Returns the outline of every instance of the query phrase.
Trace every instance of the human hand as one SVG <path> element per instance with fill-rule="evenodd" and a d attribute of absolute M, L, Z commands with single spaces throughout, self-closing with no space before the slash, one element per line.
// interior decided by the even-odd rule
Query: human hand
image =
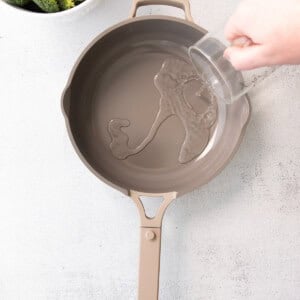
<path fill-rule="evenodd" d="M 300 0 L 243 0 L 238 7 L 236 11 L 229 20 L 225 28 L 225 36 L 233 45 L 225 50 L 224 57 L 228 59 L 236 69 L 245 70 L 266 66 L 285 64 L 300 64 Z M 250 45 L 244 47 L 238 46 L 234 46 L 234 40 L 245 37 L 251 40 Z"/>

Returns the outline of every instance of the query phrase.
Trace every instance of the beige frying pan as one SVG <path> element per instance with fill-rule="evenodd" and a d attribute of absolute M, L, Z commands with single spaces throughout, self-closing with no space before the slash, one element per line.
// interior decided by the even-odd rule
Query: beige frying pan
<path fill-rule="evenodd" d="M 141 219 L 141 243 L 139 285 L 139 300 L 158 300 L 161 232 L 163 216 L 168 206 L 175 198 L 207 183 L 223 169 L 235 152 L 241 140 L 250 114 L 250 108 L 247 99 L 243 98 L 229 106 L 224 104 L 205 83 L 200 74 L 196 73 L 190 62 L 188 55 L 188 48 L 205 35 L 206 31 L 193 23 L 188 0 L 134 0 L 131 18 L 107 30 L 94 39 L 80 57 L 73 69 L 63 96 L 62 105 L 70 138 L 80 158 L 91 171 L 103 181 L 132 198 L 138 207 Z M 151 4 L 160 4 L 178 7 L 185 11 L 186 20 L 163 16 L 152 16 L 136 17 L 137 7 Z M 164 201 L 153 219 L 146 216 L 141 197 L 162 197 Z M 230 67 L 224 63 L 224 68 Z M 237 78 L 241 75 L 236 73 Z"/>

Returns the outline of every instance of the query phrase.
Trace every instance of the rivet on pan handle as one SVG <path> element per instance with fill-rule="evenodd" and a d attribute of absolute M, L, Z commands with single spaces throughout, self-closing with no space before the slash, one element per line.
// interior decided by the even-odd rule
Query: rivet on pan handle
<path fill-rule="evenodd" d="M 132 9 L 130 16 L 130 17 L 134 18 L 136 16 L 137 10 L 139 7 L 151 5 L 163 5 L 176 7 L 181 9 L 184 10 L 186 20 L 193 22 L 193 18 L 192 18 L 189 0 L 133 0 Z"/>
<path fill-rule="evenodd" d="M 159 293 L 159 283 L 160 263 L 161 241 L 161 231 L 162 221 L 165 211 L 172 201 L 176 198 L 177 194 L 176 192 L 163 194 L 150 194 L 131 191 L 130 195 L 138 207 L 141 219 L 141 230 L 140 253 L 139 282 L 138 300 L 157 300 Z M 164 200 L 161 205 L 156 216 L 153 218 L 147 218 L 144 207 L 140 197 L 144 197 L 163 197 Z"/>

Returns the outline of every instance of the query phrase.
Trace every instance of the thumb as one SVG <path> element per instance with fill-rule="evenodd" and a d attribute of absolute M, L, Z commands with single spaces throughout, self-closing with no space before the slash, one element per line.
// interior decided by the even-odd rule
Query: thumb
<path fill-rule="evenodd" d="M 240 47 L 232 46 L 226 49 L 224 53 L 224 57 L 229 60 L 235 69 L 240 70 L 248 70 L 258 68 L 264 66 L 268 64 L 268 57 L 265 52 L 266 52 L 263 46 L 261 45 L 251 45 L 253 46 L 245 47 Z"/>

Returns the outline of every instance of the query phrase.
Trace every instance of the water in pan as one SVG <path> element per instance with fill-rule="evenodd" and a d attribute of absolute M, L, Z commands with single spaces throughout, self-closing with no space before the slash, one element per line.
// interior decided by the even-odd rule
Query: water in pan
<path fill-rule="evenodd" d="M 129 145 L 129 136 L 121 128 L 130 126 L 129 120 L 119 118 L 111 120 L 108 125 L 108 130 L 111 137 L 110 149 L 116 158 L 122 160 L 130 156 L 140 153 L 155 137 L 161 125 L 172 116 L 176 115 L 183 125 L 185 132 L 185 138 L 182 144 L 178 160 L 182 164 L 187 163 L 199 156 L 204 151 L 208 144 L 210 137 L 210 130 L 217 120 L 217 106 L 216 99 L 213 93 L 209 93 L 209 97 L 202 97 L 203 90 L 207 91 L 207 86 L 189 63 L 177 57 L 169 57 L 163 63 L 160 69 L 154 79 L 154 84 L 160 94 L 160 105 L 154 122 L 147 135 L 140 144 L 132 148 Z M 192 81 L 198 86 L 197 95 L 200 101 L 207 101 L 207 109 L 202 113 L 196 112 L 186 98 L 189 94 L 188 86 Z"/>
<path fill-rule="evenodd" d="M 216 145 L 222 135 L 226 118 L 226 110 L 219 102 L 200 76 L 196 74 L 189 59 L 186 47 L 182 47 L 175 42 L 152 40 L 131 42 L 110 53 L 108 57 L 101 58 L 93 69 L 93 78 L 88 79 L 93 85 L 87 86 L 91 92 L 91 98 L 87 98 L 87 103 L 91 104 L 88 111 L 90 115 L 92 135 L 98 140 L 102 150 L 99 154 L 109 160 L 113 157 L 111 161 L 132 168 L 147 170 L 168 170 L 184 167 L 186 163 L 204 159 Z M 208 124 L 207 129 L 203 124 Z"/>

